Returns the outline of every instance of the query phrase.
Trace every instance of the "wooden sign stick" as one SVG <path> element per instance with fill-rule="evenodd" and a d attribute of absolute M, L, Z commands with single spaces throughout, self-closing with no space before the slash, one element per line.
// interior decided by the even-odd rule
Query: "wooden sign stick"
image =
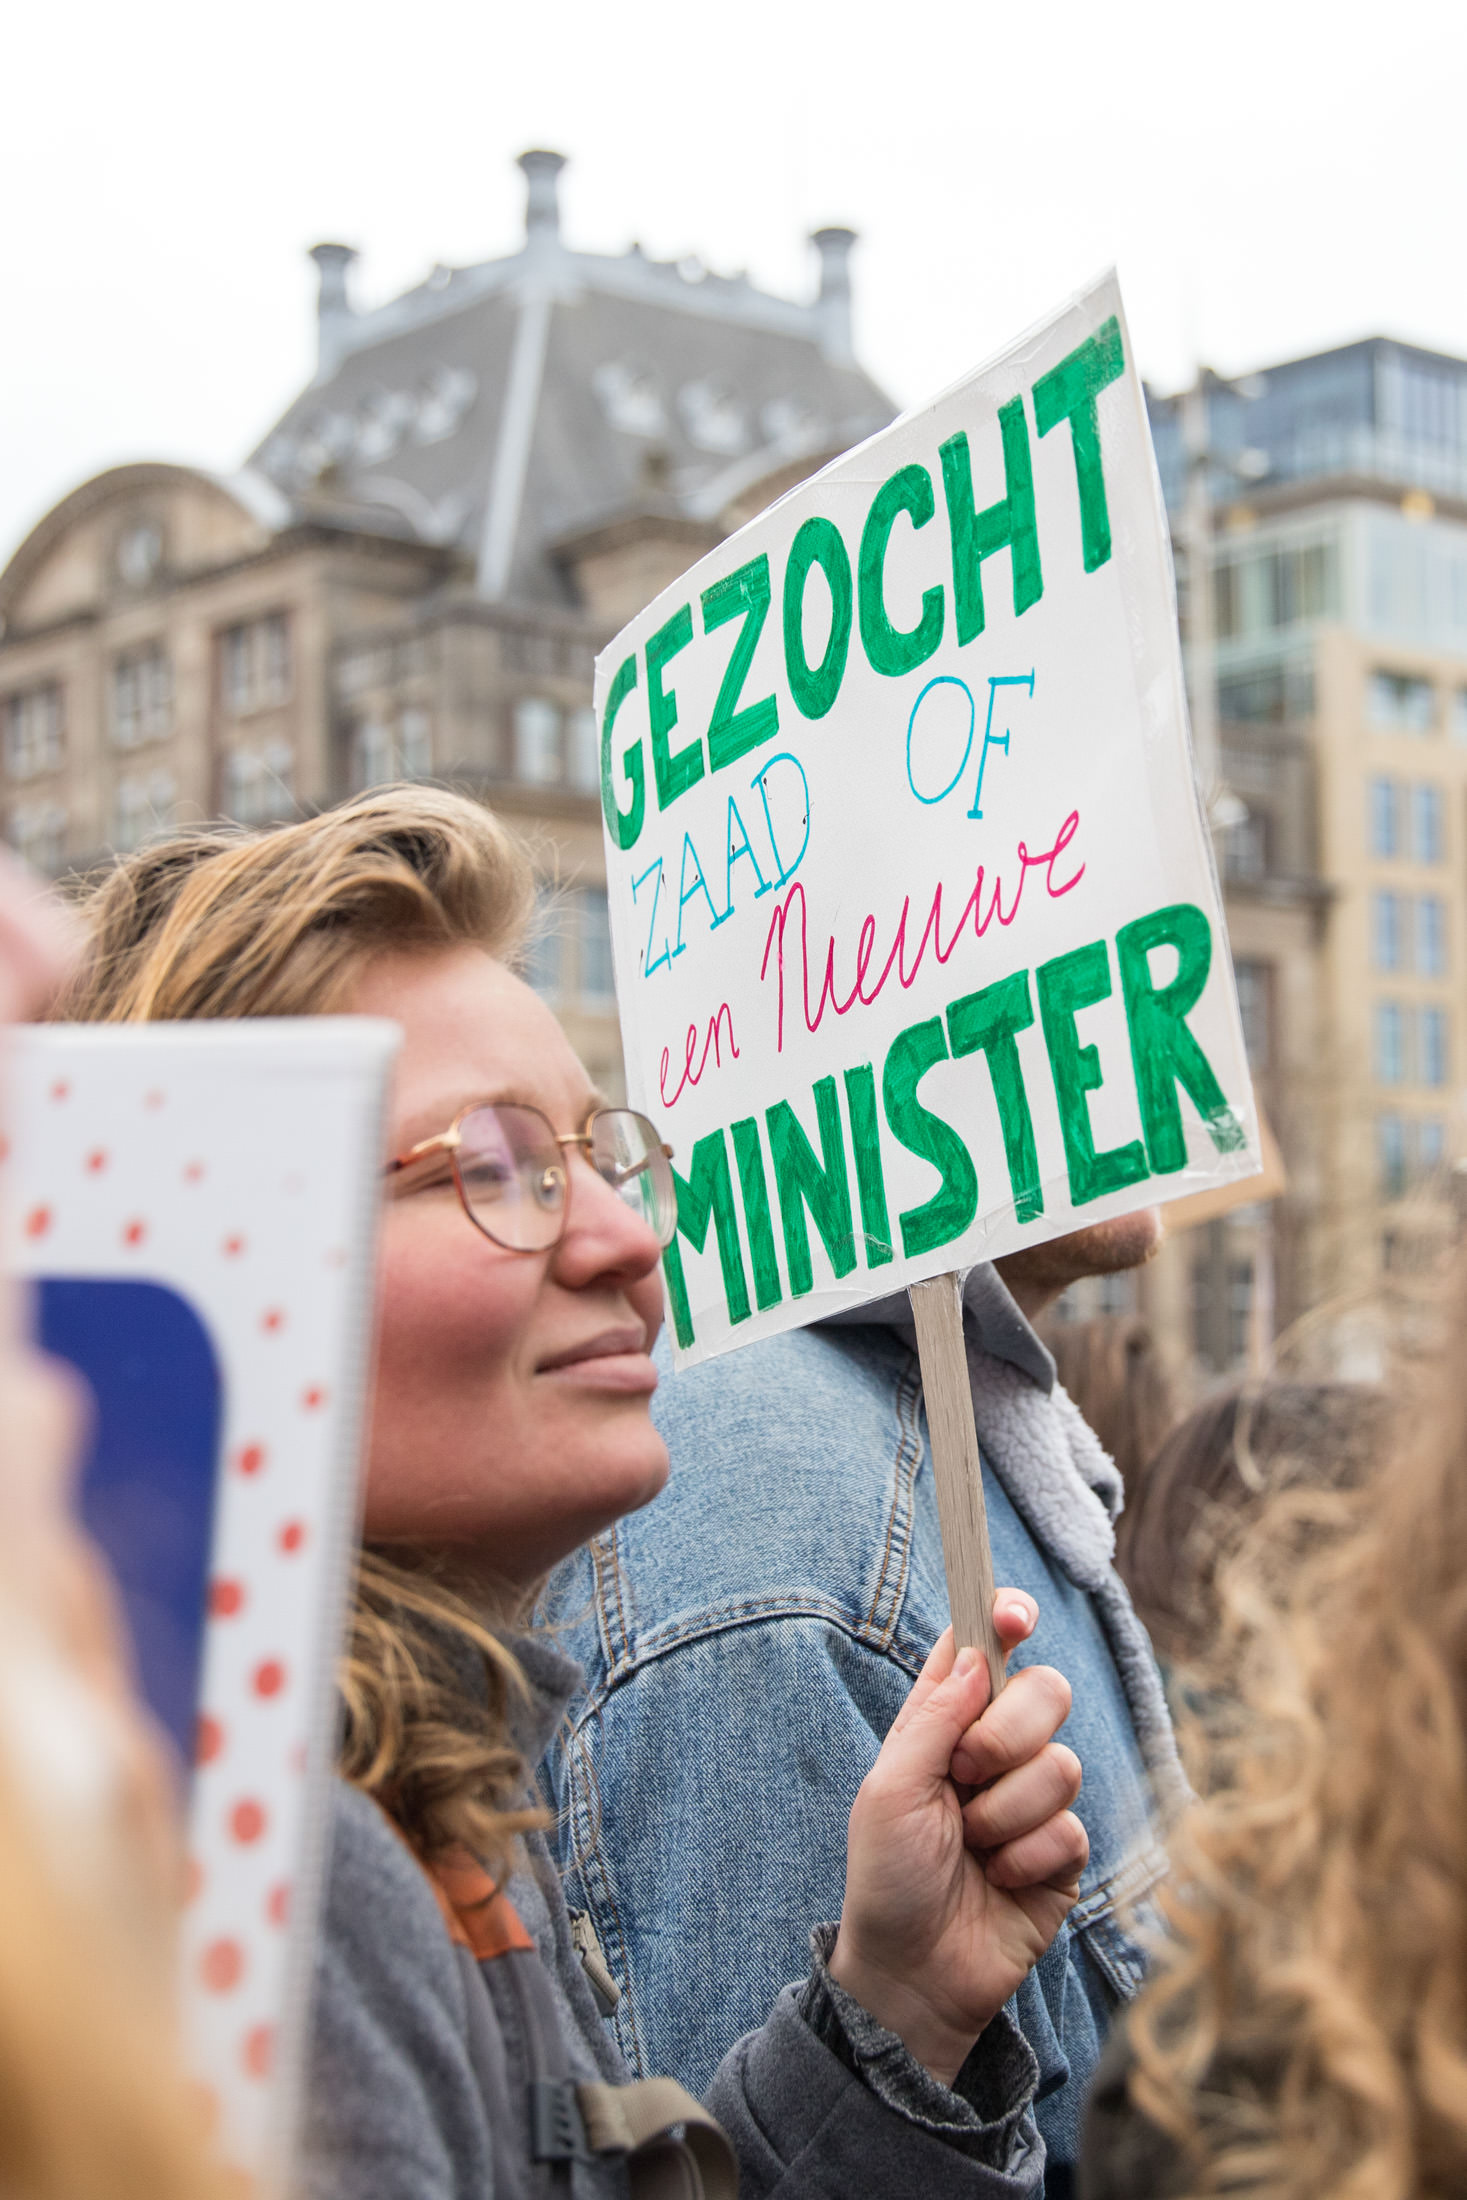
<path fill-rule="evenodd" d="M 1004 1663 L 993 1620 L 994 1582 L 977 1437 L 962 1328 L 962 1278 L 951 1272 L 908 1286 L 914 1318 L 931 1447 L 950 1607 L 957 1647 L 975 1646 L 986 1652 L 993 1696 L 1004 1686 Z"/>

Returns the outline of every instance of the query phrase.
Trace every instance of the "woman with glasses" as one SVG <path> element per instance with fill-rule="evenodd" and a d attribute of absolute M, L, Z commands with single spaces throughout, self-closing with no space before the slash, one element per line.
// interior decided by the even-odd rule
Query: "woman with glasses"
<path fill-rule="evenodd" d="M 540 2194 L 1021 2196 L 1041 2190 L 1043 2152 L 1028 2112 L 1037 2066 L 1002 2006 L 1073 1905 L 1087 1848 L 1072 1802 L 1080 1767 L 1052 1738 L 1069 1707 L 1062 1677 L 1038 1666 L 1017 1674 L 991 1709 L 983 1660 L 940 1642 L 855 1805 L 842 1920 L 813 1934 L 813 1968 L 718 2071 L 707 2112 L 667 2079 L 630 2083 L 600 2016 L 618 1991 L 602 1957 L 561 1901 L 528 1779 L 575 1687 L 576 1668 L 525 1621 L 547 1570 L 662 1487 L 668 1459 L 648 1415 L 661 1296 L 658 1261 L 677 1224 L 671 1157 L 652 1124 L 596 1094 L 550 1012 L 513 969 L 533 897 L 525 859 L 484 809 L 443 792 L 391 788 L 268 834 L 203 833 L 165 841 L 121 861 L 89 899 L 90 952 L 60 1014 L 95 1021 L 356 1012 L 392 1018 L 404 1031 L 387 1162 L 375 1381 L 354 1623 L 343 1667 L 340 1772 L 309 2095 L 307 2191 L 334 2200 L 500 2200 Z M 996 1615 L 1006 1647 L 1028 1636 L 1036 1610 L 1019 1592 L 1001 1592 Z M 720 1807 L 717 1730 L 681 1738 L 707 1765 L 707 1808 Z M 749 1839 L 793 1837 L 774 1824 Z"/>

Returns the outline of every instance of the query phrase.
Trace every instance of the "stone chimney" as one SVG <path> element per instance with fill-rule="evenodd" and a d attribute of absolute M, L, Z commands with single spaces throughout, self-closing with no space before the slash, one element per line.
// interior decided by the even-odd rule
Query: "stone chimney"
<path fill-rule="evenodd" d="M 850 255 L 857 240 L 857 233 L 845 227 L 824 227 L 813 234 L 812 241 L 820 255 L 820 284 L 816 308 L 822 354 L 834 364 L 854 364 L 851 319 Z"/>
<path fill-rule="evenodd" d="M 558 181 L 560 172 L 566 164 L 565 157 L 553 151 L 532 149 L 519 156 L 518 164 L 526 177 L 526 240 L 528 246 L 558 241 L 560 232 L 560 212 L 558 196 Z"/>
<path fill-rule="evenodd" d="M 343 336 L 355 313 L 348 295 L 348 272 L 358 256 L 356 249 L 340 243 L 321 243 L 312 248 L 309 255 L 317 267 L 319 279 L 318 306 L 318 380 L 326 378 L 334 371 L 344 351 Z"/>

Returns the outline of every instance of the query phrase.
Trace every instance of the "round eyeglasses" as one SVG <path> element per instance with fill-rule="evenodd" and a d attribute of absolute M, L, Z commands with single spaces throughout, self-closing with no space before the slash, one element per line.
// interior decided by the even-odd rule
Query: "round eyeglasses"
<path fill-rule="evenodd" d="M 557 1134 L 545 1115 L 531 1105 L 479 1103 L 460 1112 L 447 1131 L 420 1142 L 387 1164 L 388 1177 L 438 1158 L 448 1162 L 467 1219 L 504 1250 L 532 1252 L 550 1250 L 564 1234 L 571 1186 L 564 1149 L 580 1147 L 600 1177 L 652 1232 L 661 1248 L 671 1243 L 677 1224 L 676 1188 L 670 1163 L 672 1152 L 645 1117 L 621 1107 L 595 1110 L 577 1134 Z"/>

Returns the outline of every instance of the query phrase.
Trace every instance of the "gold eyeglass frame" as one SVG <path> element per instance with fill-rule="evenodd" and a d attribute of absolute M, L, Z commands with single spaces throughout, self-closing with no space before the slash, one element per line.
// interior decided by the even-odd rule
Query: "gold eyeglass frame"
<path fill-rule="evenodd" d="M 545 1244 L 533 1246 L 504 1245 L 474 1212 L 464 1183 L 458 1157 L 463 1143 L 461 1125 L 469 1115 L 504 1106 L 538 1116 L 556 1148 L 578 1147 L 584 1150 L 592 1167 L 593 1124 L 603 1115 L 633 1115 L 653 1128 L 649 1120 L 630 1108 L 599 1106 L 590 1111 L 580 1132 L 566 1134 L 556 1133 L 542 1110 L 529 1103 L 474 1101 L 459 1111 L 446 1131 L 423 1140 L 387 1163 L 383 1174 L 389 1178 L 440 1153 L 448 1156 L 460 1204 L 471 1225 L 501 1250 L 526 1253 L 551 1252 L 565 1234 L 570 1208 L 570 1178 L 564 1173 L 564 1193 L 556 1236 Z M 674 1148 L 660 1140 L 654 1148 L 671 1161 Z M 645 1160 L 622 1181 L 629 1182 L 648 1165 Z M 619 1189 L 602 1176 L 601 1180 L 620 1197 Z M 667 1243 L 676 1232 L 676 1202 L 672 1230 Z"/>

